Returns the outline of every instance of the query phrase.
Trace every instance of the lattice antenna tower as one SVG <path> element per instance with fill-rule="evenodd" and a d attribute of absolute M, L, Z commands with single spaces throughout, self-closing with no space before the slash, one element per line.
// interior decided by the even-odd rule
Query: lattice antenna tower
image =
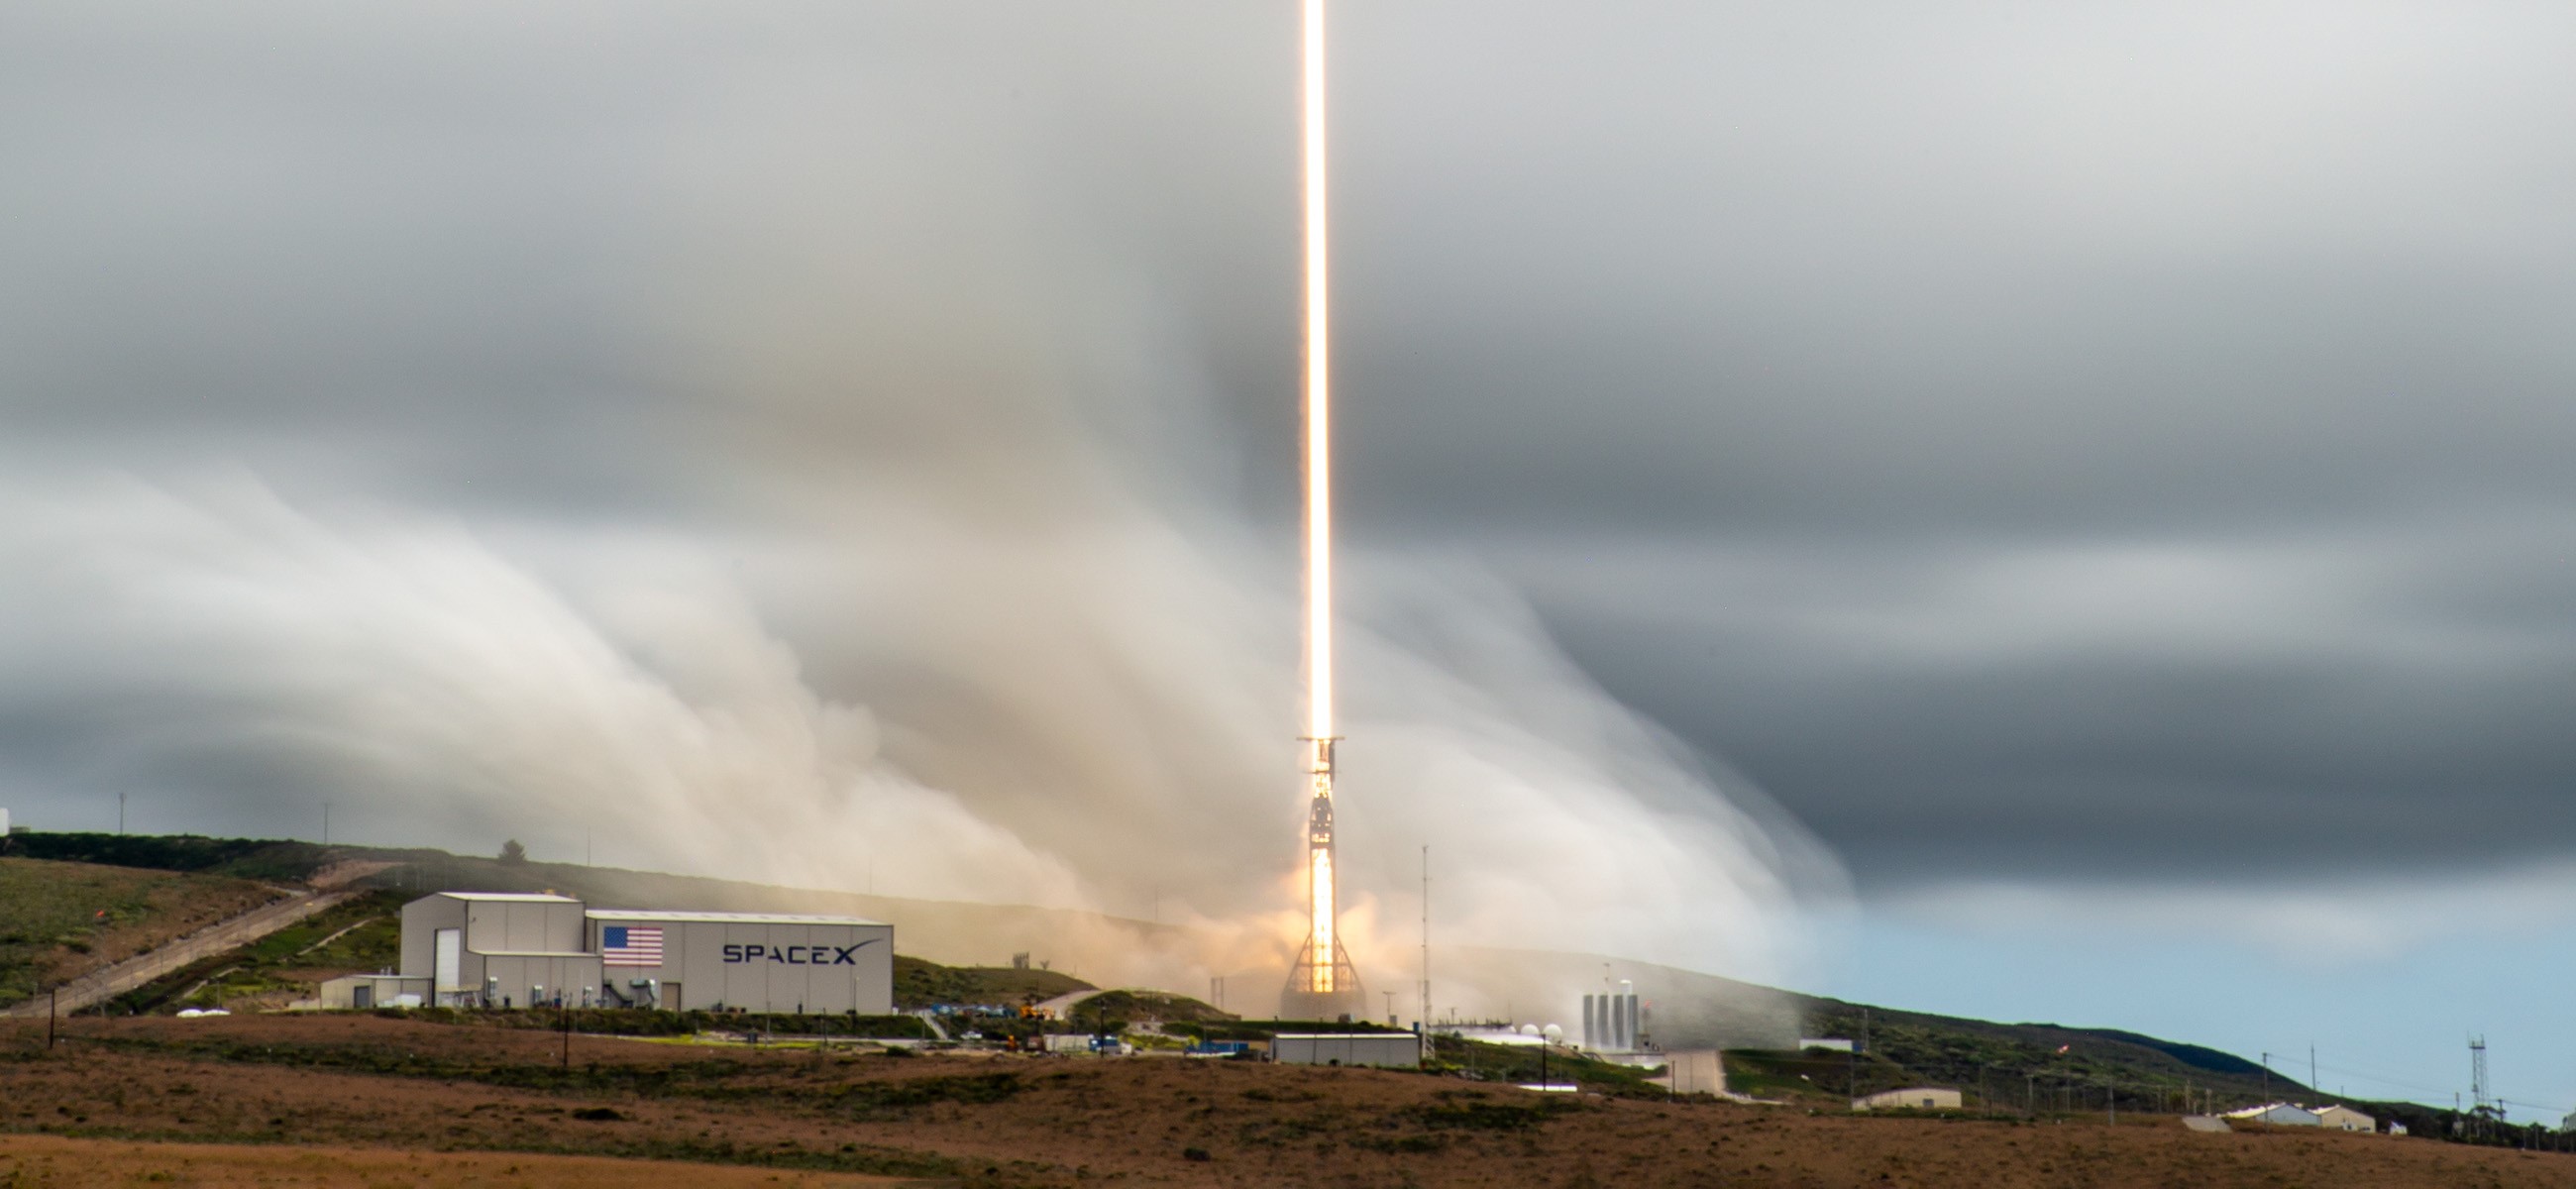
<path fill-rule="evenodd" d="M 2491 1089 L 2486 1044 L 2482 1036 L 2473 1036 L 2468 1040 L 2472 1064 L 2472 1078 L 2471 1097 L 2473 1114 L 2483 1114 L 2488 1111 Z"/>

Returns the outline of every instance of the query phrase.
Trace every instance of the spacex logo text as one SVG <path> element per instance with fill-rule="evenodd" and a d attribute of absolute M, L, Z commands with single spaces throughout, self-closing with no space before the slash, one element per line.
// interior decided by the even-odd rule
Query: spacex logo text
<path fill-rule="evenodd" d="M 855 951 L 875 943 L 876 938 L 846 947 L 829 945 L 768 947 L 758 944 L 730 944 L 723 946 L 723 963 L 730 964 L 763 961 L 803 965 L 855 965 Z"/>

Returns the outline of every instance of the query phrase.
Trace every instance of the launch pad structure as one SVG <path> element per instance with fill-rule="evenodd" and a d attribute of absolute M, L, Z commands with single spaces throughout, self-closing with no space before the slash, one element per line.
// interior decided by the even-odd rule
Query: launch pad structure
<path fill-rule="evenodd" d="M 1331 1021 L 1366 1016 L 1365 994 L 1338 931 L 1337 869 L 1335 862 L 1335 752 L 1339 739 L 1333 728 L 1330 367 L 1323 0 L 1303 0 L 1302 130 L 1304 309 L 1303 396 L 1303 471 L 1305 500 L 1307 733 L 1304 739 L 1308 806 L 1305 840 L 1308 926 L 1283 988 L 1281 1018 Z"/>

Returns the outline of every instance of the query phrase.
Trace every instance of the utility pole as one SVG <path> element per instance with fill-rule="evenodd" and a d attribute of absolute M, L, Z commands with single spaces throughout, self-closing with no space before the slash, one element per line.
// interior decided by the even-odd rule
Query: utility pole
<path fill-rule="evenodd" d="M 2315 1047 L 2312 1041 L 2310 1047 L 2311 1069 L 2311 1080 L 2309 1084 L 2310 1092 L 2314 1094 L 2322 1093 L 2318 1090 L 2319 1082 L 2317 1068 Z"/>
<path fill-rule="evenodd" d="M 2267 1105 L 2271 1100 L 2269 1085 L 2270 1070 L 2269 1065 L 2269 1053 L 2265 1052 L 2260 1055 L 2264 1067 L 2263 1084 L 2263 1095 Z"/>
<path fill-rule="evenodd" d="M 330 844 L 330 820 L 331 802 L 327 801 L 323 804 L 322 821 L 321 844 L 326 847 Z"/>
<path fill-rule="evenodd" d="M 1430 885 L 1430 874 L 1427 843 L 1422 848 L 1421 943 L 1420 977 L 1421 1025 L 1427 1045 L 1431 1011 L 1431 996 L 1429 972 L 1430 939 L 1428 910 Z"/>
<path fill-rule="evenodd" d="M 126 833 L 126 792 L 120 790 L 117 796 L 118 800 L 118 817 L 117 834 L 121 837 Z"/>

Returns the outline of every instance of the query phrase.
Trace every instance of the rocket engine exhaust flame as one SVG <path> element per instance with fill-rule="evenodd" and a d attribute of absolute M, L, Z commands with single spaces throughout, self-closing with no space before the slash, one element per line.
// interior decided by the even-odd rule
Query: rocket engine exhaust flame
<path fill-rule="evenodd" d="M 1302 101 L 1304 357 L 1303 400 L 1306 587 L 1307 769 L 1310 791 L 1307 843 L 1308 927 L 1300 955 L 1290 973 L 1282 1013 L 1325 1018 L 1362 1009 L 1360 989 L 1338 937 L 1334 850 L 1334 759 L 1330 446 L 1330 363 L 1323 0 L 1304 0 Z"/>
<path fill-rule="evenodd" d="M 1317 744 L 1318 792 L 1329 796 L 1331 770 L 1329 741 L 1333 739 L 1331 502 L 1330 497 L 1330 366 L 1322 0 L 1304 0 L 1303 158 L 1304 184 L 1304 427 L 1306 504 L 1308 737 Z"/>

